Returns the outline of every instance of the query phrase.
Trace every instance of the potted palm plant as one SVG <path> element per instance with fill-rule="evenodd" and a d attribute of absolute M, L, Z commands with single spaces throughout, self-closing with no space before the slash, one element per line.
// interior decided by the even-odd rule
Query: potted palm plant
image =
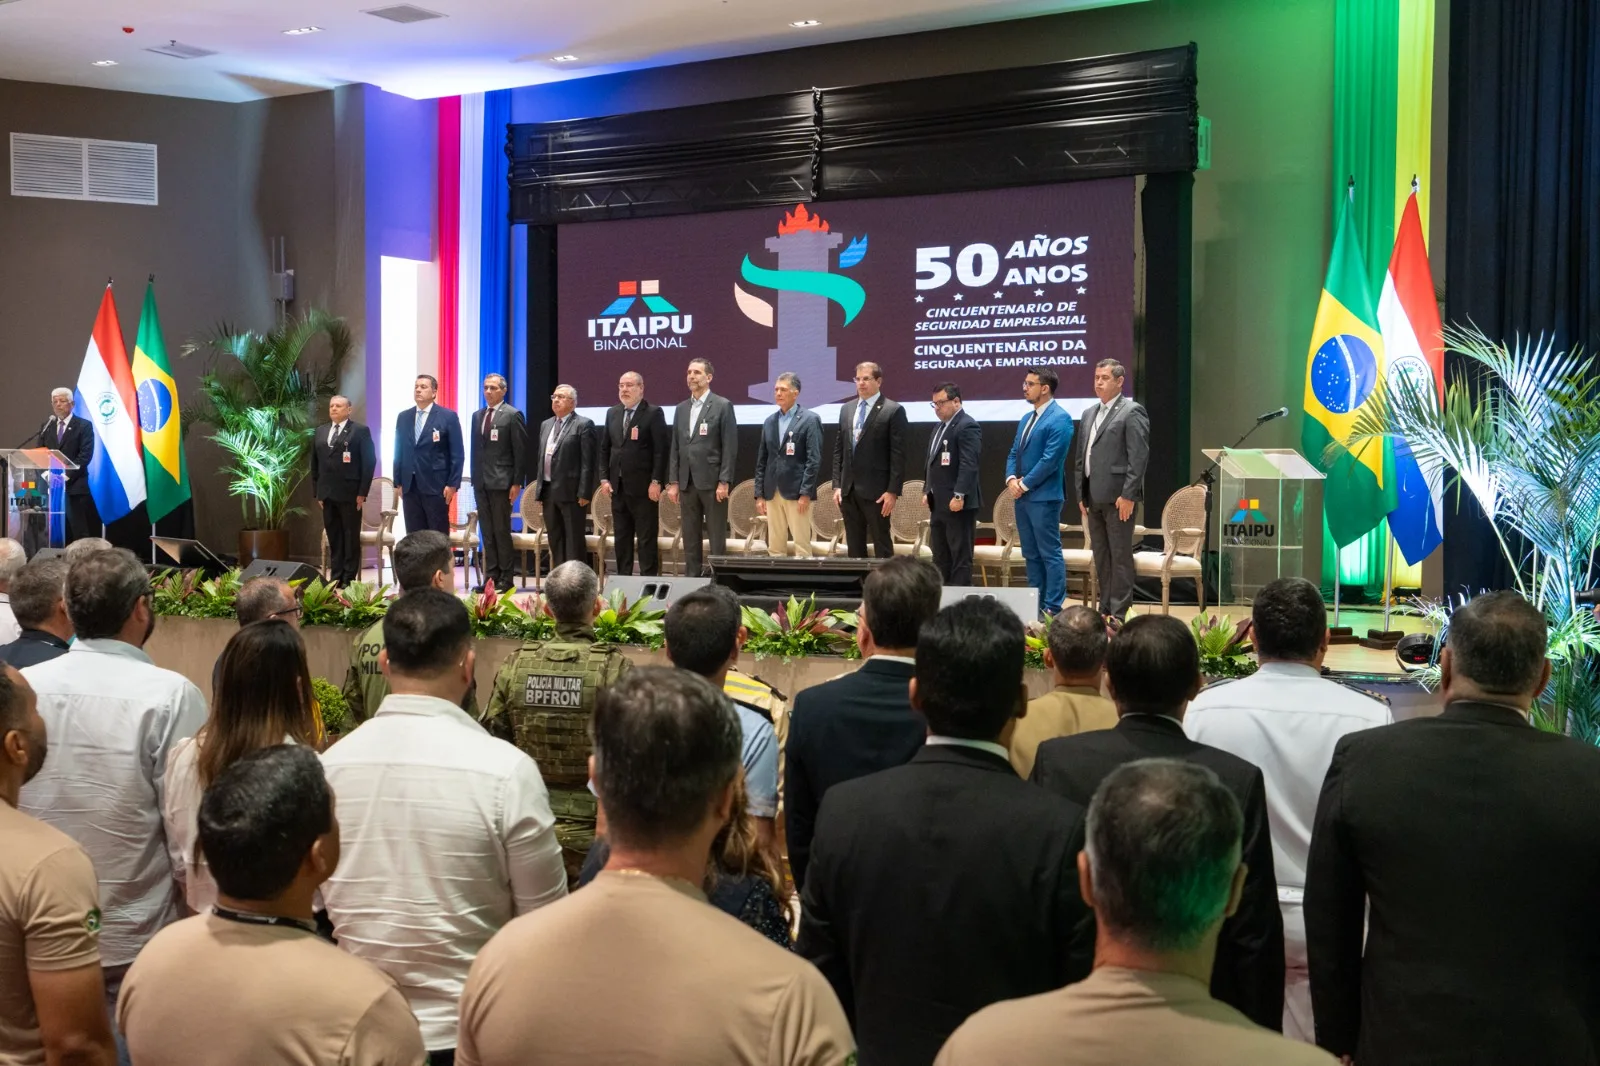
<path fill-rule="evenodd" d="M 344 319 L 313 309 L 266 332 L 237 331 L 225 324 L 211 337 L 184 345 L 182 355 L 206 354 L 208 360 L 195 401 L 184 406 L 184 422 L 214 427 L 211 437 L 229 456 L 230 494 L 240 499 L 244 525 L 239 536 L 239 562 L 242 567 L 259 558 L 283 559 L 287 553 L 286 519 L 305 510 L 291 504 L 294 493 L 309 472 L 309 450 L 316 420 L 329 397 L 336 393 L 342 370 L 353 343 Z M 317 337 L 326 337 L 328 354 L 317 360 L 307 354 Z"/>

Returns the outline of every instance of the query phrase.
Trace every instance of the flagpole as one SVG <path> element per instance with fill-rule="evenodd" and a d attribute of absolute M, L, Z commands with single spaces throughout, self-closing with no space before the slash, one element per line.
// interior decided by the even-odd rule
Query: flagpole
<path fill-rule="evenodd" d="M 1335 545 L 1334 587 L 1334 628 L 1338 628 L 1340 624 L 1340 604 L 1341 594 L 1339 546 Z"/>
<path fill-rule="evenodd" d="M 1393 587 L 1392 583 L 1393 575 L 1394 551 L 1395 545 L 1392 538 L 1385 530 L 1386 558 L 1384 586 L 1384 619 L 1383 628 L 1386 634 L 1390 629 L 1390 617 Z"/>

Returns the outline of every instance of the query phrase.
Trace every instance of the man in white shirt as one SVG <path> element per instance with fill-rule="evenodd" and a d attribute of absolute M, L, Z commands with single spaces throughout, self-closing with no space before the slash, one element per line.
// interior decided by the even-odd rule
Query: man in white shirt
<path fill-rule="evenodd" d="M 1245 759 L 1262 769 L 1280 905 L 1283 915 L 1286 958 L 1286 986 L 1283 1033 L 1308 1042 L 1314 1038 L 1302 900 L 1310 839 L 1320 792 L 1338 740 L 1347 734 L 1394 721 L 1385 703 L 1319 675 L 1328 644 L 1326 610 L 1317 586 L 1301 578 L 1284 578 L 1267 584 L 1254 598 L 1252 635 L 1261 669 L 1250 677 L 1217 683 L 1203 690 L 1189 705 L 1182 724 L 1190 738 Z"/>
<path fill-rule="evenodd" d="M 459 707 L 474 673 L 475 659 L 467 610 L 453 594 L 424 587 L 405 593 L 388 609 L 383 625 L 385 648 L 379 661 L 392 689 L 370 720 L 323 755 L 336 798 L 344 858 L 321 892 L 341 946 L 392 975 L 416 1015 L 434 1064 L 451 1062 L 456 1045 L 458 1002 L 470 968 L 480 948 L 506 923 L 567 894 L 566 877 L 546 788 L 532 759 L 512 745 L 492 737 Z"/>
<path fill-rule="evenodd" d="M 22 544 L 10 538 L 0 538 L 0 643 L 10 643 L 20 636 L 21 628 L 15 617 L 10 602 L 10 584 L 27 562 L 25 550 Z"/>
<path fill-rule="evenodd" d="M 22 672 L 38 695 L 39 712 L 50 737 L 50 755 L 43 770 L 22 790 L 20 809 L 64 831 L 81 845 L 93 863 L 98 880 L 103 918 L 101 957 L 108 999 L 113 1003 L 127 969 L 149 938 L 180 915 L 180 896 L 161 814 L 167 758 L 173 746 L 202 727 L 208 711 L 200 691 L 181 674 L 155 666 L 142 649 L 155 627 L 148 572 L 129 550 L 90 552 L 69 566 L 64 600 L 78 640 L 67 653 Z"/>

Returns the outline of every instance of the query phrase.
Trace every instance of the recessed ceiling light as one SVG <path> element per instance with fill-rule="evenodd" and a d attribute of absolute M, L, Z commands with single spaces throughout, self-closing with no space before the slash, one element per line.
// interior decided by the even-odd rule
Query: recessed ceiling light
<path fill-rule="evenodd" d="M 108 67 L 118 65 L 117 61 L 111 60 L 101 60 L 97 61 L 93 61 L 92 65 L 99 67 Z"/>
<path fill-rule="evenodd" d="M 790 25 L 796 28 L 808 28 L 820 25 L 819 20 L 811 19 L 792 21 Z"/>
<path fill-rule="evenodd" d="M 313 26 L 307 26 L 281 31 L 286 35 L 290 35 L 294 36 L 312 34 L 312 33 L 321 32 L 321 27 Z"/>
<path fill-rule="evenodd" d="M 579 58 L 575 55 L 567 54 L 553 56 L 553 61 L 562 63 L 575 61 Z"/>

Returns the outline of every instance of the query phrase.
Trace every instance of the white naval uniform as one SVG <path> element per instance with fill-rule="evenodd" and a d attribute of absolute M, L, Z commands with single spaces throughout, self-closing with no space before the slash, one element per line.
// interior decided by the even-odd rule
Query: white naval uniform
<path fill-rule="evenodd" d="M 1320 675 L 1315 667 L 1301 663 L 1267 662 L 1252 676 L 1208 686 L 1190 703 L 1184 717 L 1185 732 L 1193 740 L 1222 749 L 1259 766 L 1263 774 L 1280 904 L 1283 913 L 1286 955 L 1285 1035 L 1309 1042 L 1314 1039 L 1303 908 L 1306 864 L 1319 795 L 1338 740 L 1346 734 L 1394 722 L 1388 705 Z"/>

